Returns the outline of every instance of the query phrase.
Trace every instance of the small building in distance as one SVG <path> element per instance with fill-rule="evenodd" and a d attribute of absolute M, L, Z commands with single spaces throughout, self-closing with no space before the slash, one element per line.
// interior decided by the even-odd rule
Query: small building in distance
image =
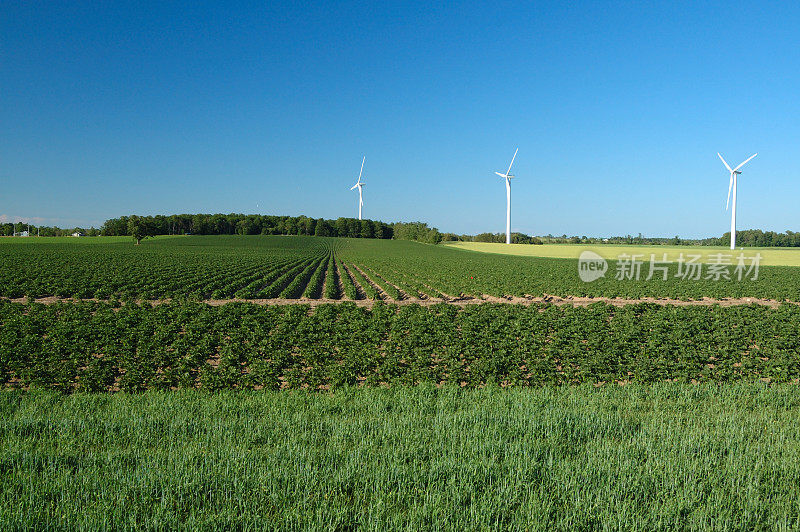
<path fill-rule="evenodd" d="M 84 234 L 80 232 L 75 232 L 70 236 L 75 237 L 80 237 L 84 236 Z"/>
<path fill-rule="evenodd" d="M 17 232 L 13 233 L 13 236 L 23 237 L 27 237 L 29 236 L 29 232 L 27 231 L 20 231 L 22 232 Z"/>

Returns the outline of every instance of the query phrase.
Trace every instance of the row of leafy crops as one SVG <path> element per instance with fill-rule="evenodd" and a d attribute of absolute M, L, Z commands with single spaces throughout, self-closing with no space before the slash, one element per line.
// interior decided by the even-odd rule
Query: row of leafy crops
<path fill-rule="evenodd" d="M 337 240 L 295 237 L 267 238 L 240 238 L 175 237 L 156 239 L 140 246 L 112 239 L 87 239 L 79 241 L 64 239 L 44 239 L 22 245 L 0 244 L 0 296 L 15 298 L 22 297 L 124 298 L 151 299 L 176 298 L 213 299 L 277 297 L 264 295 L 269 290 L 275 290 L 275 282 L 288 271 L 312 260 L 324 258 L 333 252 Z M 290 278 L 278 293 L 292 282 Z"/>
<path fill-rule="evenodd" d="M 359 293 L 356 287 L 356 285 L 350 273 L 344 264 L 339 260 L 337 268 L 342 285 L 342 291 L 347 298 L 354 300 L 359 298 Z"/>
<path fill-rule="evenodd" d="M 368 281 L 365 275 L 357 268 L 351 264 L 348 266 L 344 266 L 348 271 L 355 284 L 359 285 L 364 293 L 365 293 L 367 298 L 371 300 L 379 300 L 383 299 L 376 289 L 374 284 Z"/>
<path fill-rule="evenodd" d="M 470 296 L 555 296 L 640 298 L 649 297 L 678 299 L 727 298 L 758 298 L 800 301 L 800 268 L 788 266 L 762 266 L 755 281 L 751 276 L 740 280 L 734 276 L 719 279 L 702 277 L 696 280 L 679 275 L 680 264 L 672 263 L 666 267 L 666 280 L 660 273 L 647 280 L 647 265 L 643 266 L 640 279 L 616 278 L 618 261 L 608 261 L 608 271 L 606 276 L 589 283 L 582 281 L 578 274 L 578 261 L 574 259 L 544 258 L 480 253 L 410 242 L 384 241 L 377 242 L 359 241 L 343 247 L 337 254 L 347 263 L 354 262 L 363 272 L 375 272 L 376 280 L 384 280 L 410 294 L 428 298 Z"/>
<path fill-rule="evenodd" d="M 225 299 L 308 298 L 393 300 L 496 296 L 577 296 L 638 298 L 649 297 L 682 299 L 721 298 L 759 298 L 800 301 L 800 267 L 760 267 L 758 279 L 691 279 L 678 276 L 678 264 L 668 266 L 666 281 L 660 274 L 649 280 L 615 279 L 616 261 L 610 261 L 608 275 L 588 284 L 579 279 L 577 260 L 486 254 L 406 241 L 280 236 L 183 236 L 158 238 L 138 246 L 114 239 L 43 239 L 23 244 L 0 243 L 0 297 L 55 297 L 111 299 Z"/>
<path fill-rule="evenodd" d="M 6 386 L 44 386 L 64 391 L 83 390 L 97 391 L 187 388 L 324 388 L 334 386 L 433 383 L 474 387 L 492 383 L 518 386 L 609 382 L 711 381 L 800 380 L 800 307 L 788 303 L 774 310 L 763 306 L 684 307 L 643 304 L 615 307 L 600 303 L 587 307 L 490 304 L 462 307 L 444 304 L 429 306 L 376 304 L 371 310 L 351 304 L 263 306 L 245 302 L 216 306 L 188 302 L 151 305 L 96 303 L 25 304 L 0 301 L 0 381 Z"/>
<path fill-rule="evenodd" d="M 325 274 L 324 287 L 324 297 L 328 299 L 337 299 L 341 293 L 339 286 L 339 274 L 336 265 L 335 258 L 332 256 L 327 259 L 327 270 Z"/>

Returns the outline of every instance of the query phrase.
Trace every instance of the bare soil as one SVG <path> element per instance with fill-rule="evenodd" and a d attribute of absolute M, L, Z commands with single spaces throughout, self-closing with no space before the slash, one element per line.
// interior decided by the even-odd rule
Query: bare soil
<path fill-rule="evenodd" d="M 349 300 L 345 291 L 344 283 L 342 279 L 343 272 L 340 270 L 338 262 L 334 261 L 335 271 L 335 278 L 337 285 L 337 289 L 339 297 L 343 300 Z"/>

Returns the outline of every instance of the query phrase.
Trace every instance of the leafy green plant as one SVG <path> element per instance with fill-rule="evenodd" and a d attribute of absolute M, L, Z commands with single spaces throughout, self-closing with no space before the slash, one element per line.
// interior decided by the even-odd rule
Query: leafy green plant
<path fill-rule="evenodd" d="M 371 309 L 349 303 L 325 304 L 312 309 L 306 305 L 263 306 L 250 303 L 231 303 L 217 307 L 190 301 L 164 304 L 96 303 L 23 304 L 0 301 L 0 381 L 7 386 L 41 386 L 66 392 L 210 387 L 214 389 L 264 387 L 317 388 L 360 383 L 372 385 L 429 383 L 476 387 L 492 384 L 504 386 L 537 386 L 548 384 L 759 381 L 792 382 L 800 379 L 800 307 L 788 303 L 776 309 L 760 306 L 707 307 L 640 304 L 619 307 L 598 303 L 585 307 L 534 305 L 483 304 L 460 307 L 446 304 L 393 306 L 377 301 Z"/>

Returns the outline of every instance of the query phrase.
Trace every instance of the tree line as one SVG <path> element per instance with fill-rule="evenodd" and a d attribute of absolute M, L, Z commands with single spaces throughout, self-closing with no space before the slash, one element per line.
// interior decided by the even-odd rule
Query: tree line
<path fill-rule="evenodd" d="M 99 236 L 101 231 L 93 227 L 88 229 L 79 227 L 69 228 L 62 228 L 54 226 L 35 226 L 37 225 L 18 222 L 19 223 L 4 223 L 0 224 L 0 236 L 14 236 L 24 232 L 28 232 L 30 236 L 44 236 L 51 237 L 70 236 L 75 233 L 79 233 L 85 236 Z"/>
<path fill-rule="evenodd" d="M 99 228 L 63 228 L 21 223 L 0 223 L 0 236 L 12 236 L 28 230 L 30 236 L 69 236 L 76 232 L 86 236 L 132 236 L 138 240 L 151 236 L 192 234 L 209 235 L 297 235 L 411 240 L 434 244 L 445 241 L 489 242 L 505 243 L 505 233 L 482 233 L 474 235 L 444 233 L 421 222 L 404 222 L 386 223 L 379 221 L 340 217 L 335 220 L 303 216 L 249 215 L 233 214 L 188 214 L 141 216 L 132 215 L 109 219 Z M 555 235 L 533 236 L 514 231 L 511 235 L 512 244 L 607 244 L 729 246 L 730 242 L 730 231 L 719 237 L 692 239 L 673 237 L 646 237 L 641 234 L 621 236 L 601 237 Z M 737 230 L 737 245 L 745 247 L 800 247 L 800 232 L 788 231 L 781 233 L 756 229 Z"/>
<path fill-rule="evenodd" d="M 506 233 L 487 233 L 489 232 L 475 235 L 459 235 L 452 233 L 445 233 L 441 236 L 443 241 L 487 242 L 492 243 L 506 243 Z M 511 243 L 516 244 L 529 244 L 538 245 L 543 243 L 541 238 L 518 232 L 511 232 Z"/>
<path fill-rule="evenodd" d="M 787 230 L 784 234 L 771 231 L 764 231 L 756 229 L 748 230 L 736 230 L 736 242 L 737 246 L 750 247 L 800 247 L 800 233 Z M 721 238 L 716 239 L 712 238 L 709 245 L 719 245 L 730 246 L 730 232 L 726 232 Z"/>
<path fill-rule="evenodd" d="M 203 235 L 294 235 L 357 238 L 396 239 L 413 240 L 435 244 L 441 241 L 441 232 L 421 222 L 398 222 L 390 224 L 374 220 L 362 220 L 342 217 L 335 219 L 312 218 L 305 216 L 247 215 L 246 214 L 189 214 L 142 216 L 133 215 L 110 219 L 103 224 L 100 233 L 105 236 L 132 236 L 138 241 L 149 236 L 194 234 Z"/>
<path fill-rule="evenodd" d="M 566 235 L 556 236 L 550 234 L 543 236 L 529 236 L 522 233 L 511 233 L 512 243 L 535 244 L 592 244 L 666 245 L 681 246 L 730 246 L 730 231 L 719 237 L 713 237 L 698 239 L 681 238 L 677 235 L 673 237 L 650 237 L 644 236 L 640 233 L 636 236 L 631 235 L 603 237 L 571 236 Z M 753 229 L 737 231 L 737 246 L 748 247 L 800 247 L 800 232 L 787 231 L 783 233 Z M 505 233 L 483 233 L 476 235 L 457 235 L 450 233 L 444 233 L 443 240 L 479 242 L 505 242 Z"/>

